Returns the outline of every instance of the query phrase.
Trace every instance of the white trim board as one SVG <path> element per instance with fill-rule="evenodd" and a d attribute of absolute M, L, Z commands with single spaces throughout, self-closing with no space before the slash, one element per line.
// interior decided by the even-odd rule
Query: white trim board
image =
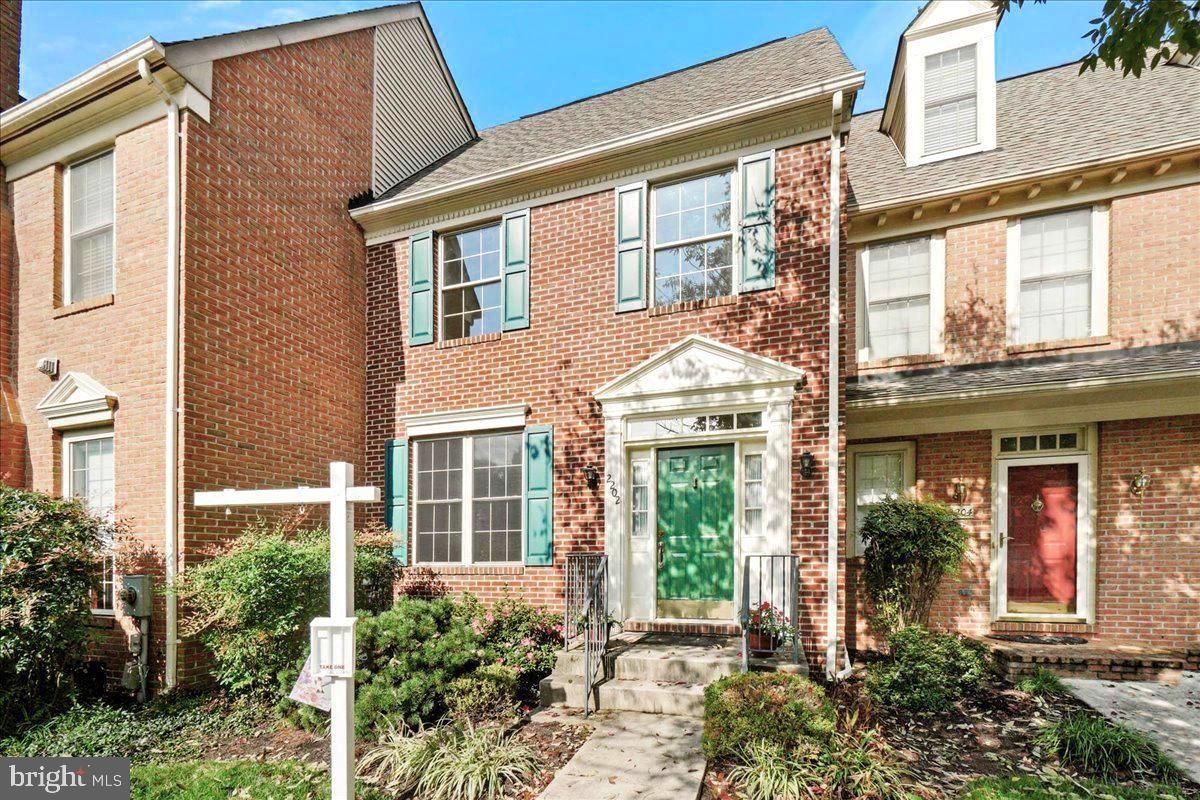
<path fill-rule="evenodd" d="M 411 438 L 512 428 L 524 428 L 529 407 L 526 403 L 511 405 L 417 414 L 402 417 L 407 437 Z"/>

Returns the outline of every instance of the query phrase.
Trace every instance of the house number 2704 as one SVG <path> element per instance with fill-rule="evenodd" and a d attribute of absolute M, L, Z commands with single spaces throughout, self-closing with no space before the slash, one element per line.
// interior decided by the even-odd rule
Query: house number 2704
<path fill-rule="evenodd" d="M 612 476 L 613 475 L 606 475 L 606 481 L 611 495 L 616 505 L 620 505 L 621 499 L 620 494 L 616 482 Z"/>

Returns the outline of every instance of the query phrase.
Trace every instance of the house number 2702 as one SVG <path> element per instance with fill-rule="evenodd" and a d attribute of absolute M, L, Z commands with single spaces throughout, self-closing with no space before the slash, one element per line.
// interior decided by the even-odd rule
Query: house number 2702
<path fill-rule="evenodd" d="M 606 475 L 606 481 L 611 495 L 616 505 L 620 505 L 621 499 L 620 494 L 615 479 L 610 475 Z"/>

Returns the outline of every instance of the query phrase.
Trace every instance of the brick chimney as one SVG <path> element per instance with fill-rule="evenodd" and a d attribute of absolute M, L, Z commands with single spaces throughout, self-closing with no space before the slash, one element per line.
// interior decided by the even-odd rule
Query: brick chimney
<path fill-rule="evenodd" d="M 11 190 L 6 181 L 4 167 L 0 162 L 0 482 L 16 486 L 26 486 L 26 430 L 17 401 L 15 372 L 16 268 L 16 250 L 14 238 L 14 221 L 11 203 Z M 15 105 L 21 100 L 18 92 L 22 5 L 20 0 L 0 0 L 0 111 Z"/>

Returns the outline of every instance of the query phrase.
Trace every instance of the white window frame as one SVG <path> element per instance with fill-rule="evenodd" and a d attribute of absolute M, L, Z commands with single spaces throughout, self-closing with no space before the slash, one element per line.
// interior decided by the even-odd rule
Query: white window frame
<path fill-rule="evenodd" d="M 1110 208 L 1107 203 L 1090 206 L 1090 245 L 1091 279 L 1089 338 L 1107 336 L 1109 325 L 1109 243 Z M 1031 219 L 1079 211 L 1078 207 L 1058 209 L 1008 220 L 1006 236 L 1006 288 L 1007 344 L 1011 346 L 1034 347 L 1063 340 L 1044 340 L 1022 343 L 1020 339 L 1021 247 L 1021 224 L 1024 219 Z"/>
<path fill-rule="evenodd" d="M 860 557 L 864 551 L 863 543 L 858 533 L 858 524 L 856 508 L 856 463 L 859 455 L 887 455 L 900 453 L 902 457 L 902 492 L 912 494 L 916 493 L 916 442 L 911 440 L 864 444 L 851 444 L 846 447 L 847 456 L 846 477 L 847 558 Z"/>
<path fill-rule="evenodd" d="M 688 245 L 716 241 L 725 236 L 731 239 L 731 289 L 728 295 L 703 299 L 710 300 L 739 295 L 741 286 L 740 275 L 740 260 L 741 256 L 740 233 L 741 211 L 740 205 L 741 173 L 740 164 L 726 164 L 691 174 L 667 178 L 649 184 L 647 201 L 648 225 L 648 250 L 646 272 L 650 308 L 660 307 L 657 301 L 655 258 L 658 249 L 681 248 Z M 657 227 L 657 189 L 726 173 L 730 173 L 730 228 L 726 234 L 707 235 L 659 244 Z M 677 300 L 673 305 L 683 302 L 696 302 Z"/>
<path fill-rule="evenodd" d="M 946 271 L 945 256 L 945 232 L 937 232 L 924 237 L 906 237 L 906 240 L 929 238 L 930 265 L 929 284 L 929 307 L 930 311 L 929 330 L 930 345 L 926 352 L 907 354 L 898 358 L 926 355 L 940 355 L 944 353 L 945 294 Z M 864 363 L 877 359 L 870 349 L 868 322 L 869 299 L 868 290 L 870 271 L 870 255 L 872 248 L 894 243 L 890 241 L 873 243 L 861 246 L 857 251 L 856 331 L 858 362 Z"/>
<path fill-rule="evenodd" d="M 72 449 L 75 444 L 93 440 L 109 439 L 113 441 L 113 472 L 114 494 L 117 483 L 115 435 L 114 430 L 111 426 L 65 431 L 61 438 L 61 493 L 64 498 L 71 498 L 77 496 L 73 482 L 74 472 L 72 468 Z M 115 566 L 115 552 L 109 551 L 103 557 L 113 576 L 111 609 L 91 608 L 91 613 L 100 616 L 113 616 L 118 603 L 117 594 L 119 590 Z M 113 516 L 115 518 L 115 495 Z"/>
<path fill-rule="evenodd" d="M 905 160 L 908 167 L 926 164 L 996 148 L 996 89 L 994 40 L 996 24 L 991 14 L 977 22 L 954 30 L 937 30 L 919 35 L 909 34 L 905 36 L 905 92 L 908 98 L 905 104 Z M 961 48 L 969 45 L 976 46 L 976 143 L 928 155 L 924 155 L 925 77 L 925 57 Z"/>
<path fill-rule="evenodd" d="M 451 338 L 446 336 L 445 321 L 445 297 L 448 290 L 459 290 L 494 283 L 498 285 L 500 302 L 499 309 L 500 327 L 497 331 L 478 334 L 474 336 L 483 336 L 502 333 L 504 305 L 503 299 L 504 283 L 505 226 L 503 217 L 458 229 L 439 232 L 436 237 L 438 249 L 436 262 L 433 266 L 433 275 L 436 292 L 436 321 L 437 331 L 435 337 L 437 341 L 454 341 L 461 338 L 471 338 L 470 334 Z M 493 227 L 497 227 L 499 248 L 497 259 L 499 271 L 497 277 L 447 285 L 444 280 L 445 242 L 448 237 L 472 233 Z"/>
<path fill-rule="evenodd" d="M 62 251 L 61 304 L 65 306 L 78 302 L 82 302 L 95 298 L 81 298 L 77 300 L 73 297 L 71 274 L 74 235 L 71 230 L 71 177 L 74 169 L 92 161 L 108 155 L 112 156 L 113 178 L 112 182 L 113 196 L 113 212 L 110 226 L 112 231 L 112 257 L 111 261 L 112 283 L 112 294 L 116 294 L 117 282 L 117 179 L 115 149 L 111 147 L 76 160 L 67 165 L 63 176 Z M 86 233 L 94 232 L 97 228 Z"/>
<path fill-rule="evenodd" d="M 415 565 L 434 567 L 465 566 L 518 566 L 524 564 L 526 540 L 525 497 L 527 490 L 527 477 L 522 446 L 522 456 L 519 464 L 521 471 L 521 491 L 519 496 L 521 552 L 515 560 L 503 561 L 475 561 L 473 550 L 473 506 L 474 502 L 473 461 L 475 438 L 497 435 L 516 434 L 523 437 L 523 430 L 491 429 L 467 431 L 411 440 L 414 451 L 413 466 L 409 491 L 412 499 L 413 561 Z M 462 439 L 462 496 L 460 500 L 462 525 L 461 535 L 462 559 L 458 561 L 436 561 L 420 560 L 418 540 L 420 532 L 417 527 L 418 481 L 420 473 L 417 449 L 431 442 L 452 439 Z"/>

